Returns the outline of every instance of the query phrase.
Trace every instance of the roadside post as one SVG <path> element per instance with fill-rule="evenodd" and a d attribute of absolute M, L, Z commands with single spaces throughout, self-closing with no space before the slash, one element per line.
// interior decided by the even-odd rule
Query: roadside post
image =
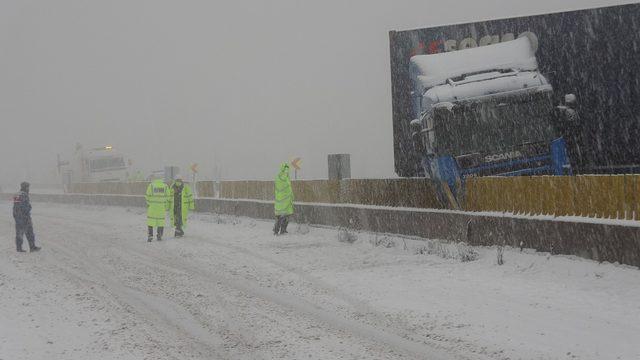
<path fill-rule="evenodd" d="M 197 197 L 197 191 L 196 176 L 198 172 L 198 165 L 197 163 L 193 163 L 192 165 L 191 163 L 190 169 L 192 173 L 192 189 L 195 197 Z"/>
<path fill-rule="evenodd" d="M 296 232 L 300 234 L 306 234 L 310 231 L 306 217 L 302 211 L 302 208 L 299 208 L 296 212 L 295 218 L 297 223 Z M 290 163 L 294 170 L 294 180 L 297 180 L 297 176 L 298 172 L 301 168 L 301 157 L 296 157 Z"/>

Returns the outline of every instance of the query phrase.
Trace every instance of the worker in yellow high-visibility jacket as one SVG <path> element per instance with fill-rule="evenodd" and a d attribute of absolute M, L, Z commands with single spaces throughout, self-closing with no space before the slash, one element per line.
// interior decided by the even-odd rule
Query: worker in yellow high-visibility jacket
<path fill-rule="evenodd" d="M 160 179 L 156 179 L 149 184 L 146 191 L 147 213 L 148 237 L 148 242 L 153 241 L 153 228 L 157 227 L 157 240 L 161 242 L 166 219 L 166 213 L 169 209 L 170 205 L 170 191 L 168 186 Z"/>
<path fill-rule="evenodd" d="M 273 231 L 274 231 L 274 235 L 282 234 L 286 234 L 289 218 L 294 212 L 294 208 L 293 204 L 294 198 L 289 173 L 289 165 L 286 163 L 282 163 L 278 174 L 275 179 L 274 189 L 275 195 L 274 210 L 276 219 Z"/>

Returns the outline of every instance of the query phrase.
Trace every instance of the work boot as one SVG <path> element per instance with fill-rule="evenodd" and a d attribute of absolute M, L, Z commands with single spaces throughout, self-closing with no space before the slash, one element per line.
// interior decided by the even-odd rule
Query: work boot
<path fill-rule="evenodd" d="M 27 252 L 21 248 L 17 248 L 17 252 Z"/>
<path fill-rule="evenodd" d="M 280 226 L 280 234 L 287 234 L 288 218 L 284 217 Z"/>
<path fill-rule="evenodd" d="M 42 249 L 41 248 L 41 247 L 34 246 L 30 248 L 30 252 L 36 252 Z"/>
<path fill-rule="evenodd" d="M 278 235 L 280 231 L 280 225 L 281 219 L 280 221 L 280 216 L 277 216 L 275 222 L 273 230 L 274 235 Z"/>
<path fill-rule="evenodd" d="M 153 238 L 153 236 L 149 236 L 147 240 L 147 242 L 152 242 Z"/>

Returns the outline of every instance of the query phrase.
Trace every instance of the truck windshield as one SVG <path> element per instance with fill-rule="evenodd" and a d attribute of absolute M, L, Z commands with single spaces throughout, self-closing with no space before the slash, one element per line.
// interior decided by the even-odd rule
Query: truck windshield
<path fill-rule="evenodd" d="M 503 97 L 456 103 L 451 110 L 444 108 L 437 108 L 434 115 L 434 131 L 435 151 L 440 155 L 458 156 L 470 153 L 505 150 L 527 143 L 538 142 L 549 142 L 554 138 L 553 115 L 553 106 L 550 92 L 541 92 L 533 94 Z"/>
<path fill-rule="evenodd" d="M 106 157 L 102 158 L 94 159 L 90 160 L 90 171 L 98 171 L 112 169 L 118 169 L 125 168 L 125 163 L 123 157 Z"/>

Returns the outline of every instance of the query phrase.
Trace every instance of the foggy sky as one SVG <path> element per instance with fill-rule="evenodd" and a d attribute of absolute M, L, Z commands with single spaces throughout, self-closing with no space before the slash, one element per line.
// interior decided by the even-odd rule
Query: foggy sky
<path fill-rule="evenodd" d="M 55 154 L 69 158 L 77 141 L 90 148 L 110 144 L 133 160 L 133 166 L 146 172 L 177 164 L 185 174 L 190 163 L 199 163 L 202 178 L 212 178 L 214 165 L 221 167 L 223 179 L 272 179 L 280 162 L 299 156 L 303 158 L 302 178 L 326 178 L 328 153 L 350 153 L 353 177 L 387 177 L 394 176 L 388 31 L 618 4 L 630 1 L 565 0 L 511 1 L 364 1 L 203 1 L 114 0 L 104 1 L 67 0 L 0 0 L 0 184 L 13 184 L 23 180 L 55 182 Z"/>

